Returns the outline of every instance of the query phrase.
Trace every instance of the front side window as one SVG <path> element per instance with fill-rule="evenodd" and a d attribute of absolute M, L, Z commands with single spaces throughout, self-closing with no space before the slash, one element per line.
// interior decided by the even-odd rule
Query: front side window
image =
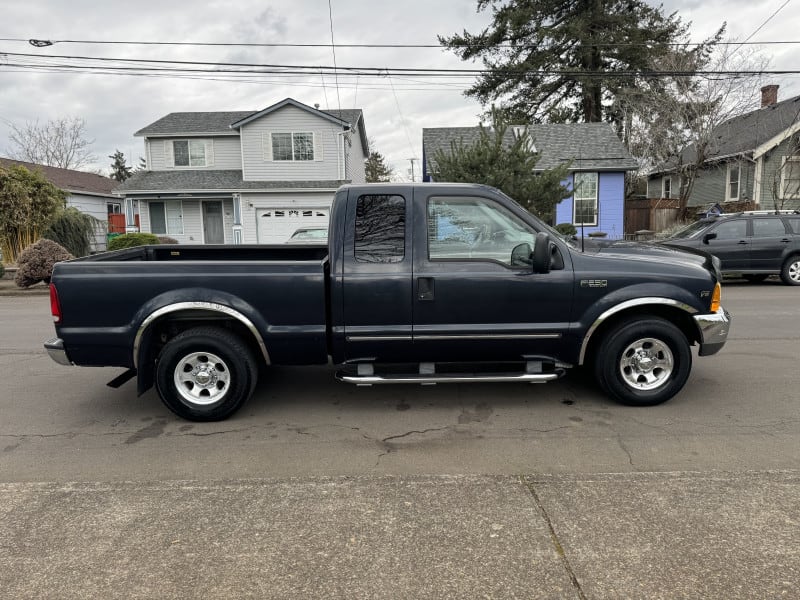
<path fill-rule="evenodd" d="M 314 151 L 314 134 L 310 132 L 303 132 L 299 133 L 271 133 L 272 161 L 311 161 L 315 160 Z"/>
<path fill-rule="evenodd" d="M 573 214 L 573 225 L 597 225 L 598 207 L 598 175 L 595 171 L 591 173 L 575 173 L 573 195 L 574 199 Z"/>
<path fill-rule="evenodd" d="M 741 170 L 739 162 L 735 162 L 728 165 L 727 190 L 726 200 L 735 200 L 739 199 L 740 181 Z"/>
<path fill-rule="evenodd" d="M 503 206 L 489 199 L 470 197 L 433 197 L 429 200 L 427 213 L 428 251 L 430 261 L 445 260 L 487 260 L 499 262 L 511 267 L 513 249 L 520 244 L 527 243 L 533 249 L 534 241 L 534 232 L 529 226 Z"/>
<path fill-rule="evenodd" d="M 165 235 L 170 234 L 179 235 L 183 235 L 182 206 L 181 201 L 162 201 L 156 202 L 149 202 L 150 231 L 154 234 L 159 235 Z"/>
<path fill-rule="evenodd" d="M 781 175 L 781 198 L 800 198 L 800 156 L 785 157 Z"/>
<path fill-rule="evenodd" d="M 208 163 L 206 153 L 206 142 L 203 140 L 174 140 L 172 143 L 173 148 L 174 166 L 179 167 L 205 167 Z"/>
<path fill-rule="evenodd" d="M 728 240 L 741 239 L 747 237 L 747 222 L 742 219 L 736 219 L 738 220 L 728 221 L 720 224 L 712 231 L 717 234 L 717 240 Z"/>
<path fill-rule="evenodd" d="M 403 261 L 405 253 L 406 200 L 400 195 L 365 195 L 358 198 L 356 208 L 354 255 L 356 261 L 368 263 L 397 263 Z"/>

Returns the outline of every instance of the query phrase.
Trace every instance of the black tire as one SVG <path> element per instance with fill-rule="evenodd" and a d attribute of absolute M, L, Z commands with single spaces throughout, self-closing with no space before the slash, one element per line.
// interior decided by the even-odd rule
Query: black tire
<path fill-rule="evenodd" d="M 258 377 L 258 365 L 247 345 L 236 335 L 221 327 L 197 327 L 181 333 L 167 342 L 158 358 L 156 368 L 156 387 L 161 400 L 172 412 L 185 419 L 193 421 L 219 421 L 227 418 L 237 411 L 251 396 Z"/>
<path fill-rule="evenodd" d="M 783 282 L 787 285 L 800 285 L 800 255 L 793 255 L 786 259 L 782 267 L 780 276 Z"/>
<path fill-rule="evenodd" d="M 747 281 L 751 283 L 758 283 L 762 282 L 766 280 L 769 274 L 743 274 L 742 277 Z"/>
<path fill-rule="evenodd" d="M 692 356 L 689 342 L 679 328 L 667 321 L 659 318 L 638 318 L 614 328 L 606 333 L 599 346 L 595 362 L 595 377 L 601 389 L 620 403 L 633 406 L 652 406 L 669 400 L 683 388 L 691 371 Z"/>

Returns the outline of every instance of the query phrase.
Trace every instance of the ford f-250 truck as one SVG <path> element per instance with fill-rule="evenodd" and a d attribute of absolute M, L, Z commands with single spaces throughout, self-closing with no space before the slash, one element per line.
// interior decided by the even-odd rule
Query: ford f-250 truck
<path fill-rule="evenodd" d="M 344 186 L 336 192 L 331 211 L 328 246 L 203 246 L 163 245 L 132 248 L 56 264 L 51 281 L 51 304 L 57 337 L 44 344 L 52 358 L 63 365 L 118 366 L 128 369 L 108 385 L 115 387 L 136 376 L 140 395 L 155 384 L 162 401 L 179 416 L 192 420 L 220 420 L 232 415 L 252 395 L 261 365 L 339 364 L 338 379 L 357 384 L 467 382 L 544 382 L 559 378 L 568 368 L 586 365 L 606 394 L 627 405 L 652 405 L 668 400 L 683 387 L 690 373 L 693 343 L 701 356 L 717 353 L 726 341 L 731 316 L 720 306 L 720 262 L 704 253 L 632 244 L 584 252 L 499 191 L 485 186 L 464 184 L 369 184 Z"/>

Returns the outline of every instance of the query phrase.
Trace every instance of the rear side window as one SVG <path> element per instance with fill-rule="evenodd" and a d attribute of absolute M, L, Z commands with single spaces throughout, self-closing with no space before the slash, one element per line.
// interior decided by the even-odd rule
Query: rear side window
<path fill-rule="evenodd" d="M 355 236 L 354 252 L 356 261 L 368 263 L 395 263 L 403 261 L 405 253 L 406 200 L 400 195 L 363 195 L 358 198 L 356 209 Z"/>
<path fill-rule="evenodd" d="M 753 237 L 777 237 L 784 236 L 786 233 L 785 227 L 782 220 L 776 216 L 772 218 L 756 218 L 752 220 L 753 230 Z"/>
<path fill-rule="evenodd" d="M 793 232 L 796 234 L 800 234 L 800 217 L 793 217 L 787 219 Z"/>

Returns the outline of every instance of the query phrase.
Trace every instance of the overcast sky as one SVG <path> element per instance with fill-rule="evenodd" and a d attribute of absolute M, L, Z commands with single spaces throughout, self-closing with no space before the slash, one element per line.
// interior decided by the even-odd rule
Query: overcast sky
<path fill-rule="evenodd" d="M 45 59 L 43 55 L 294 65 L 333 66 L 334 59 L 330 48 L 136 45 L 71 43 L 66 40 L 82 41 L 194 42 L 282 44 L 330 44 L 331 23 L 328 0 L 232 0 L 197 3 L 175 0 L 143 0 L 125 4 L 84 0 L 4 0 L 0 47 L 0 156 L 9 154 L 9 125 L 65 117 L 83 117 L 97 157 L 95 168 L 109 169 L 107 156 L 119 148 L 134 166 L 143 154 L 143 141 L 132 133 L 172 111 L 260 110 L 287 97 L 323 108 L 361 108 L 364 112 L 367 134 L 398 174 L 407 176 L 411 158 L 421 159 L 421 132 L 424 127 L 477 125 L 481 107 L 461 94 L 469 80 L 390 76 L 338 76 L 317 74 L 310 76 L 247 75 L 247 80 L 226 75 L 209 77 L 142 76 L 53 72 L 8 64 L 78 64 L 77 59 Z M 436 44 L 436 34 L 448 35 L 465 30 L 476 33 L 490 22 L 490 15 L 476 12 L 476 0 L 415 0 L 395 1 L 331 0 L 333 39 L 336 44 Z M 742 41 L 779 9 L 777 15 L 752 36 L 751 41 L 800 41 L 800 0 L 765 0 L 669 0 L 664 6 L 692 23 L 692 41 L 704 38 L 728 20 L 728 34 Z M 415 68 L 470 68 L 441 48 L 338 48 L 335 56 L 338 67 Z M 800 42 L 788 45 L 762 46 L 774 69 L 800 70 Z M 780 84 L 779 100 L 800 94 L 800 75 L 780 75 L 767 82 Z M 7 39 L 65 40 L 42 49 Z M 37 55 L 19 58 L 11 53 Z M 414 165 L 419 180 L 419 159 Z"/>

